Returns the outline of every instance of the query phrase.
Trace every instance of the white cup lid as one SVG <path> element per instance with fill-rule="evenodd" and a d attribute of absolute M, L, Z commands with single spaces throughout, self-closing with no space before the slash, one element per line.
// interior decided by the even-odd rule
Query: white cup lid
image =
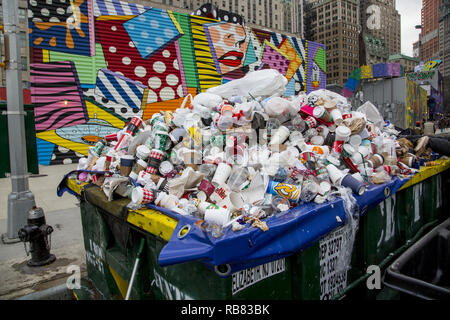
<path fill-rule="evenodd" d="M 351 135 L 351 131 L 348 127 L 344 126 L 338 126 L 336 129 L 336 134 L 342 137 L 349 137 Z"/>
<path fill-rule="evenodd" d="M 142 202 L 143 196 L 143 191 L 141 187 L 138 187 L 134 188 L 131 195 L 131 199 L 133 203 L 140 204 Z"/>

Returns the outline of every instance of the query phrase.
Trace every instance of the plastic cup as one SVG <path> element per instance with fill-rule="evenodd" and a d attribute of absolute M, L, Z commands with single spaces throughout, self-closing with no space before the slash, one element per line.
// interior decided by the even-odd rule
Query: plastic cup
<path fill-rule="evenodd" d="M 280 126 L 274 133 L 271 138 L 270 143 L 271 145 L 274 144 L 276 145 L 281 144 L 289 137 L 290 133 L 289 129 L 288 128 L 284 126 Z"/>
<path fill-rule="evenodd" d="M 238 191 L 242 190 L 242 188 L 244 188 L 248 181 L 247 179 L 249 175 L 248 169 L 244 167 L 242 167 L 232 170 L 227 183 L 229 187 L 233 190 Z"/>
<path fill-rule="evenodd" d="M 231 173 L 232 167 L 227 163 L 221 162 L 220 164 L 219 162 L 217 169 L 211 182 L 215 187 L 217 187 L 224 184 L 226 180 L 227 180 Z"/>

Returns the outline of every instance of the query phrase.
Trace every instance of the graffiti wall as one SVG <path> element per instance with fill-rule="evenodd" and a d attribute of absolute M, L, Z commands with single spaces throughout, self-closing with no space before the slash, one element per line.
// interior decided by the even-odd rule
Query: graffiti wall
<path fill-rule="evenodd" d="M 267 68 L 276 69 L 288 79 L 286 95 L 295 95 L 302 91 L 309 91 L 325 88 L 326 70 L 325 47 L 320 44 L 284 35 L 205 17 L 184 14 L 116 0 L 28 0 L 31 88 L 31 101 L 35 107 L 37 142 L 39 163 L 43 165 L 70 163 L 87 154 L 88 147 L 96 142 L 98 138 L 120 130 L 131 116 L 136 115 L 148 120 L 152 114 L 161 110 L 175 110 L 187 94 L 196 94 L 207 89 L 244 76 L 248 72 Z"/>
<path fill-rule="evenodd" d="M 422 121 L 427 118 L 427 91 L 419 86 L 413 81 L 406 78 L 406 127 L 410 128 L 414 127 L 417 121 Z"/>

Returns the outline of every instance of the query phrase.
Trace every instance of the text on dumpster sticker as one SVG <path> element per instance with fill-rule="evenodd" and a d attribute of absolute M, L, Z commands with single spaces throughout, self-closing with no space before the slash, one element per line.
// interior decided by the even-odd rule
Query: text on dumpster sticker
<path fill-rule="evenodd" d="M 232 275 L 232 293 L 233 295 L 246 288 L 257 283 L 258 282 L 267 278 L 285 271 L 285 259 L 283 258 L 278 260 L 247 269 L 237 272 Z"/>
<path fill-rule="evenodd" d="M 89 240 L 89 247 L 86 251 L 86 262 L 94 266 L 97 270 L 103 274 L 104 273 L 103 266 L 103 261 L 105 261 L 105 257 L 104 253 L 103 248 L 96 243 L 90 239 Z"/>
<path fill-rule="evenodd" d="M 320 241 L 320 300 L 328 300 L 337 294 L 341 293 L 345 289 L 347 281 L 347 269 L 339 270 L 337 269 L 339 256 L 341 255 L 346 242 L 348 229 L 344 227 L 339 229 Z"/>

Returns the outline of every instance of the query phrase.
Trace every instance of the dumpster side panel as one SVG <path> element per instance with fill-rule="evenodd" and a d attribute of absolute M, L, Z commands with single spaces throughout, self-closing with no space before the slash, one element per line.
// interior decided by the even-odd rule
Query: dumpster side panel
<path fill-rule="evenodd" d="M 85 201 L 81 201 L 80 206 L 85 250 L 86 254 L 86 262 L 88 278 L 92 281 L 97 290 L 103 295 L 105 299 L 113 299 L 121 296 L 120 291 L 108 267 L 106 260 L 106 251 L 111 238 L 111 234 L 106 223 L 101 215 L 94 206 Z"/>

